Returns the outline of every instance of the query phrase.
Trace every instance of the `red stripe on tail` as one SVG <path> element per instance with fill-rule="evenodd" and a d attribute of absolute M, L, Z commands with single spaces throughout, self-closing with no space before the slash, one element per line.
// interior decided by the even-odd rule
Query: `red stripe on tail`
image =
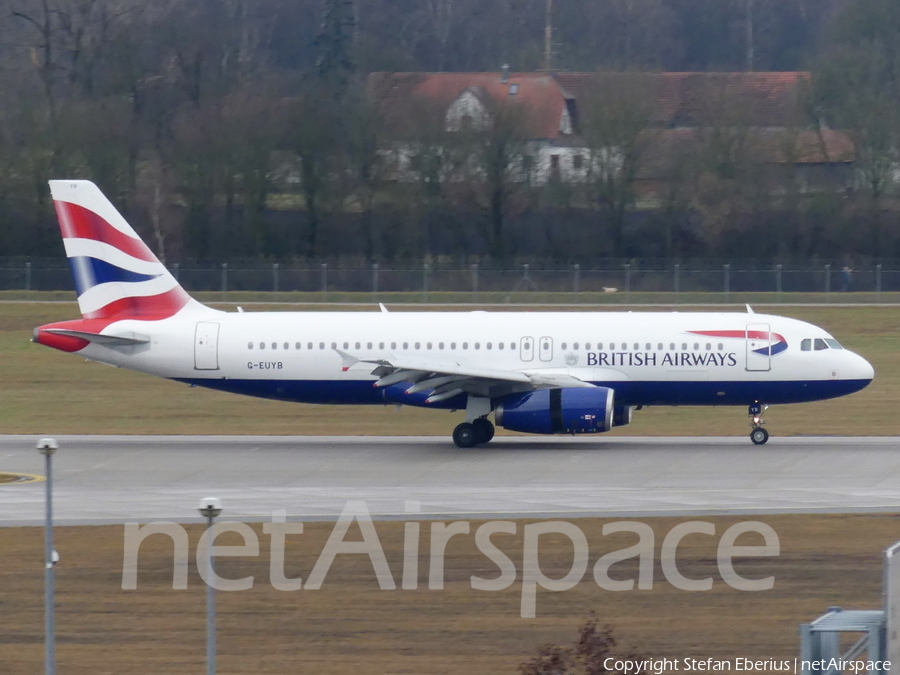
<path fill-rule="evenodd" d="M 89 239 L 106 243 L 138 259 L 154 263 L 157 259 L 150 249 L 141 241 L 123 233 L 116 229 L 105 220 L 95 213 L 79 205 L 61 201 L 54 201 L 63 238 L 78 238 Z"/>

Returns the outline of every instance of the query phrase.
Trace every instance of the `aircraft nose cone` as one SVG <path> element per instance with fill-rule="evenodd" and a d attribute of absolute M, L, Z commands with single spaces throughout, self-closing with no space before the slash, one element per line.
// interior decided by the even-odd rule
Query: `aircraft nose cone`
<path fill-rule="evenodd" d="M 866 359 L 854 353 L 854 363 L 852 368 L 854 379 L 866 380 L 866 381 L 871 382 L 874 378 L 874 368 Z"/>

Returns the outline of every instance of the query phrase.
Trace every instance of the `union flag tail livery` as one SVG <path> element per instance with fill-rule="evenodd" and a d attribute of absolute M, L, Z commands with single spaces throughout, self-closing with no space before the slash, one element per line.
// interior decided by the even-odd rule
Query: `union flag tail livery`
<path fill-rule="evenodd" d="M 50 186 L 67 256 L 74 278 L 79 307 L 84 319 L 114 319 L 118 317 L 160 319 L 171 317 L 192 302 L 190 297 L 100 190 L 90 181 L 51 181 Z"/>
<path fill-rule="evenodd" d="M 495 423 L 511 431 L 542 434 L 603 432 L 631 422 L 633 411 L 647 405 L 746 406 L 751 420 L 751 440 L 759 445 L 769 439 L 761 416 L 767 404 L 813 401 L 851 394 L 867 386 L 875 375 L 870 363 L 845 348 L 823 329 L 795 319 L 746 312 L 302 312 L 223 312 L 206 307 L 191 298 L 95 185 L 86 181 L 53 181 L 50 185 L 83 318 L 40 326 L 32 341 L 101 362 L 207 388 L 272 399 L 315 404 L 399 404 L 436 409 L 465 410 L 465 419 L 452 433 L 458 447 L 470 447 L 491 441 Z"/>

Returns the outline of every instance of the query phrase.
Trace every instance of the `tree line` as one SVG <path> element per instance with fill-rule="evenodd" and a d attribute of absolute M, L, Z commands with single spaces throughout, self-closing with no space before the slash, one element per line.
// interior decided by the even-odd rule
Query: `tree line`
<path fill-rule="evenodd" d="M 398 0 L 6 0 L 0 20 L 0 233 L 0 255 L 62 255 L 46 181 L 55 177 L 84 177 L 96 181 L 162 256 L 170 260 L 235 257 L 404 259 L 434 256 L 504 260 L 525 257 L 577 261 L 601 257 L 900 257 L 896 195 L 900 141 L 900 6 L 891 0 L 620 0 L 557 2 L 553 10 L 552 68 L 579 71 L 806 69 L 813 73 L 793 124 L 796 130 L 842 129 L 853 142 L 855 165 L 852 184 L 805 192 L 791 172 L 780 173 L 754 155 L 753 137 L 725 107 L 691 147 L 668 147 L 662 163 L 644 89 L 606 83 L 606 95 L 582 99 L 580 129 L 592 175 L 582 183 L 523 181 L 521 159 L 529 150 L 520 111 L 494 109 L 497 122 L 490 129 L 449 135 L 434 111 L 418 110 L 418 123 L 400 132 L 366 92 L 367 74 L 374 71 L 498 71 L 503 62 L 522 72 L 544 66 L 545 1 Z M 634 187 L 652 162 L 664 186 L 653 203 L 644 203 Z M 417 149 L 403 156 L 404 180 L 398 180 L 400 142 Z"/>

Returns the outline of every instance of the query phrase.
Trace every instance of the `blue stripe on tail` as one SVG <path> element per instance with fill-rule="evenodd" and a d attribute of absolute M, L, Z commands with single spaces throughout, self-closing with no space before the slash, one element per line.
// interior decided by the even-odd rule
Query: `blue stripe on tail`
<path fill-rule="evenodd" d="M 93 287 L 104 283 L 117 282 L 124 282 L 128 283 L 146 281 L 159 277 L 162 274 L 143 274 L 124 269 L 100 259 L 84 256 L 76 256 L 68 259 L 75 282 L 77 295 L 80 296 Z"/>

